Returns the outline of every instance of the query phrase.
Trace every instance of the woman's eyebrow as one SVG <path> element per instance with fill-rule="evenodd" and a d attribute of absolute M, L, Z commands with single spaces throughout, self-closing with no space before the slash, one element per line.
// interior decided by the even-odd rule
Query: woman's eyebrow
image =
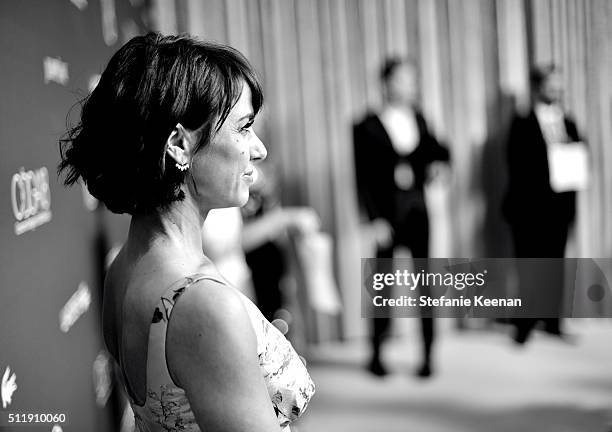
<path fill-rule="evenodd" d="M 251 120 L 254 118 L 254 114 L 255 113 L 251 112 L 247 114 L 238 119 L 237 122 L 240 122 L 246 119 Z"/>

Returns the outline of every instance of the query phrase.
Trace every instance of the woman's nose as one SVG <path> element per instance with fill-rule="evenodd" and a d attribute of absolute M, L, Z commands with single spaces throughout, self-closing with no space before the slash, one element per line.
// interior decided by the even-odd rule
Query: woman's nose
<path fill-rule="evenodd" d="M 267 156 L 267 149 L 257 135 L 253 134 L 250 150 L 250 159 L 253 161 L 259 161 L 264 160 Z"/>

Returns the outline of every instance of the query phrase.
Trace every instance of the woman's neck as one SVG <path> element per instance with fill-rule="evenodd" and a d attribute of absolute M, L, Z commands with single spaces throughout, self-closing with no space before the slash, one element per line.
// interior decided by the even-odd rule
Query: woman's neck
<path fill-rule="evenodd" d="M 182 201 L 173 203 L 171 207 L 165 211 L 133 216 L 130 225 L 126 247 L 126 253 L 136 259 L 147 254 L 160 255 L 164 259 L 166 254 L 169 261 L 196 261 L 204 258 L 202 250 L 202 225 L 207 215 L 200 213 L 196 206 L 186 200 Z"/>

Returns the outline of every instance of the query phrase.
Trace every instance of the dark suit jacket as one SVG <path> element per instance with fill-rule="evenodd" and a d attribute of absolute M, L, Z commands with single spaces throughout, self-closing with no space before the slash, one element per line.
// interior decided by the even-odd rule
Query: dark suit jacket
<path fill-rule="evenodd" d="M 370 220 L 382 217 L 390 222 L 394 227 L 396 211 L 396 197 L 399 190 L 395 182 L 394 175 L 396 165 L 401 162 L 409 162 L 414 174 L 414 181 L 413 190 L 422 192 L 426 179 L 426 168 L 432 162 L 438 160 L 449 161 L 449 153 L 447 149 L 439 144 L 435 138 L 429 131 L 423 116 L 417 112 L 416 119 L 420 135 L 420 140 L 416 148 L 409 154 L 401 157 L 395 150 L 387 133 L 378 116 L 371 113 L 353 127 L 354 149 L 356 165 L 356 173 L 358 190 L 361 204 Z"/>
<path fill-rule="evenodd" d="M 535 113 L 533 109 L 526 117 L 518 115 L 514 118 L 507 144 L 508 182 L 508 191 L 504 200 L 503 209 L 504 216 L 512 224 L 523 224 L 534 225 L 555 222 L 570 224 L 575 217 L 575 192 L 556 193 L 551 189 L 549 179 L 549 168 L 546 144 Z M 566 115 L 565 125 L 568 136 L 571 141 L 580 141 L 575 123 Z"/>

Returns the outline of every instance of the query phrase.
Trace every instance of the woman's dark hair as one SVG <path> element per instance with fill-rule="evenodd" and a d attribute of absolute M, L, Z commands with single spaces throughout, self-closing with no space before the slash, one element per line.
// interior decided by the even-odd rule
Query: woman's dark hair
<path fill-rule="evenodd" d="M 162 36 L 153 32 L 130 40 L 112 57 L 94 91 L 83 100 L 80 121 L 76 127 L 70 129 L 60 141 L 61 162 L 58 167 L 58 174 L 66 172 L 65 185 L 72 185 L 81 178 L 87 185 L 90 193 L 115 213 L 143 214 L 166 208 L 173 202 L 185 198 L 180 188 L 185 179 L 185 173 L 177 169 L 172 158 L 166 158 L 165 145 L 168 137 L 177 123 L 200 133 L 196 151 L 208 144 L 240 97 L 244 82 L 250 87 L 254 114 L 259 111 L 264 101 L 261 86 L 251 66 L 241 53 L 230 47 L 214 43 L 199 41 L 187 36 Z"/>

